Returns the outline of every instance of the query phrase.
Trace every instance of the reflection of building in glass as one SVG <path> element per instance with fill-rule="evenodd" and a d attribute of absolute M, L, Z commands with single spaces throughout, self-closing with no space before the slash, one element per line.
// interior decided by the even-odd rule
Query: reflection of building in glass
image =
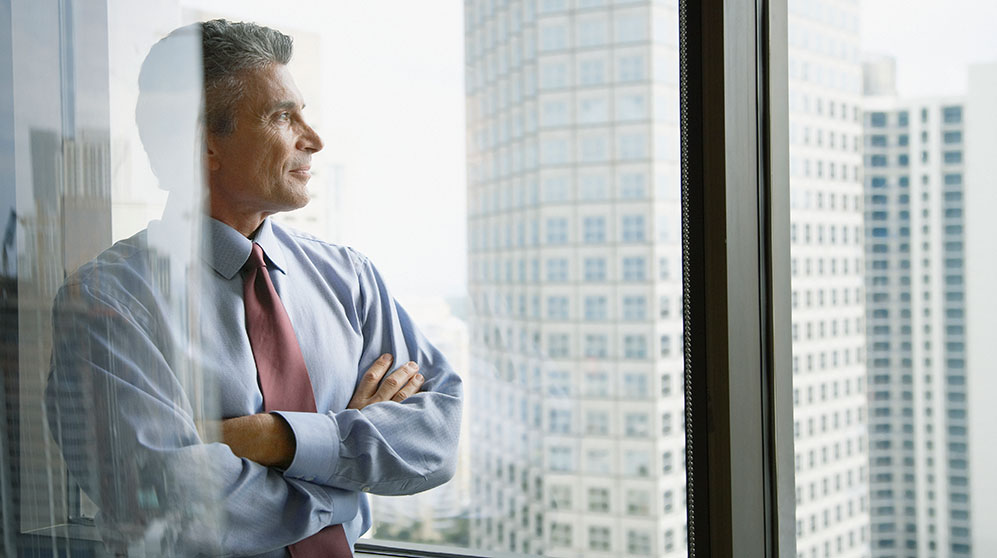
<path fill-rule="evenodd" d="M 800 558 L 824 556 L 864 557 L 869 555 L 867 420 L 864 273 L 861 103 L 863 82 L 859 54 L 859 4 L 850 0 L 812 1 L 789 1 L 789 60 L 792 310 L 797 552 Z"/>
<path fill-rule="evenodd" d="M 873 556 L 971 556 L 973 530 L 981 526 L 970 513 L 971 499 L 970 452 L 968 390 L 977 374 L 967 363 L 967 328 L 967 302 L 973 299 L 967 291 L 966 256 L 967 235 L 966 206 L 970 190 L 994 188 L 994 175 L 970 178 L 969 140 L 972 127 L 993 127 L 997 122 L 974 113 L 964 98 L 903 99 L 893 95 L 867 97 L 865 119 L 868 324 L 870 395 L 870 474 Z M 992 297 L 992 286 L 981 297 Z M 977 549 L 976 556 L 990 555 Z"/>
<path fill-rule="evenodd" d="M 676 556 L 685 554 L 680 279 L 677 8 L 674 2 L 605 3 L 546 0 L 539 2 L 466 2 L 469 268 L 473 386 L 469 394 L 473 464 L 471 546 L 559 556 Z"/>

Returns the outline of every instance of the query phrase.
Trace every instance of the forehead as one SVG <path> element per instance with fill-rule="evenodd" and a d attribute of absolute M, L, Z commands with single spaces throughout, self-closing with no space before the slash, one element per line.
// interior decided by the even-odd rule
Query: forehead
<path fill-rule="evenodd" d="M 241 103 L 237 110 L 248 110 L 253 112 L 266 111 L 289 103 L 299 108 L 303 105 L 303 98 L 293 79 L 292 75 L 286 65 L 278 64 L 272 64 L 262 68 L 247 70 L 242 78 L 244 88 Z"/>

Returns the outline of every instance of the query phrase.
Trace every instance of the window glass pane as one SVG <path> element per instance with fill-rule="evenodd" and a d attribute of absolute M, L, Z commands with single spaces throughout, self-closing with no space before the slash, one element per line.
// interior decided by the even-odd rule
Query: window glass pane
<path fill-rule="evenodd" d="M 972 63 L 979 54 L 965 43 L 943 41 L 930 49 L 939 60 L 928 64 L 921 55 L 921 27 L 939 36 L 985 37 L 989 33 L 973 21 L 989 11 L 986 2 L 971 2 L 956 20 L 943 21 L 869 2 L 790 0 L 790 68 L 790 128 L 810 130 L 791 139 L 790 158 L 814 162 L 792 175 L 792 323 L 797 555 L 801 558 L 824 556 L 978 556 L 992 552 L 993 508 L 973 502 L 976 494 L 994 487 L 987 475 L 974 477 L 974 471 L 989 470 L 997 461 L 990 450 L 994 416 L 985 397 L 997 390 L 989 371 L 990 343 L 978 344 L 974 368 L 972 329 L 994 330 L 982 307 L 974 316 L 973 301 L 993 300 L 986 278 L 977 279 L 975 296 L 971 249 L 974 231 L 983 240 L 993 235 L 991 219 L 981 217 L 974 229 L 972 207 L 981 215 L 997 206 L 993 195 L 992 156 L 972 157 L 993 148 L 997 116 L 982 99 L 997 94 L 997 65 Z M 974 411 L 981 415 L 979 438 L 972 436 L 973 397 L 978 388 L 985 403 Z M 990 48 L 982 60 L 997 60 L 997 49 Z"/>
<path fill-rule="evenodd" d="M 681 311 L 679 188 L 677 3 L 574 1 L 562 12 L 537 14 L 538 29 L 563 25 L 569 32 L 566 49 L 540 51 L 536 66 L 521 66 L 489 80 L 473 80 L 516 34 L 482 22 L 464 26 L 465 43 L 489 45 L 466 59 L 467 106 L 468 118 L 467 197 L 484 201 L 468 204 L 468 232 L 520 219 L 538 219 L 542 228 L 537 244 L 497 250 L 469 242 L 468 258 L 486 269 L 508 258 L 526 258 L 538 252 L 548 268 L 540 281 L 527 285 L 470 274 L 468 283 L 471 368 L 469 422 L 476 435 L 471 440 L 469 543 L 472 548 L 554 556 L 685 556 L 685 534 L 682 388 Z M 522 149 L 529 137 L 490 141 L 502 129 L 503 114 L 536 112 L 561 127 L 555 134 L 540 133 L 538 165 L 521 168 L 522 180 L 559 169 L 575 179 L 556 203 L 551 196 L 506 209 L 493 202 L 487 193 L 503 186 L 504 177 L 491 170 L 504 151 Z M 538 107 L 527 95 L 503 106 L 491 102 L 506 96 L 506 81 L 519 74 L 539 74 L 540 84 L 574 100 L 565 112 L 559 104 L 561 97 L 543 97 Z M 520 296 L 562 299 L 569 312 L 534 317 L 505 314 L 489 300 Z M 565 370 L 576 389 L 555 399 L 526 377 L 504 373 L 508 369 Z M 537 10 L 528 3 L 471 1 L 466 9 L 488 11 L 496 22 L 512 9 Z M 507 412 L 521 405 L 536 411 L 548 425 L 539 429 L 530 416 Z M 561 410 L 571 409 L 572 428 L 567 430 Z M 508 483 L 509 468 L 525 482 Z M 524 335 L 527 344 L 507 343 Z M 547 498 L 535 498 L 537 486 Z"/>
<path fill-rule="evenodd" d="M 344 525 L 345 534 L 460 548 L 550 556 L 686 556 L 682 358 L 677 9 L 675 2 L 576 0 L 390 4 L 391 17 L 360 3 L 186 0 L 11 5 L 12 113 L 3 132 L 12 146 L 3 273 L 18 364 L 5 379 L 4 487 L 18 486 L 14 500 L 4 499 L 4 537 L 11 528 L 32 550 L 70 541 L 85 555 L 227 553 L 239 556 L 279 548 L 316 525 Z M 292 59 L 265 68 L 294 80 L 261 94 L 249 84 L 258 68 L 247 69 L 230 98 L 208 91 L 206 119 L 198 119 L 204 89 L 199 36 L 140 75 L 149 49 L 174 28 L 215 18 L 253 22 L 293 37 Z M 206 213 L 241 241 L 258 240 L 265 268 L 293 329 L 280 346 L 297 343 L 317 413 L 297 408 L 269 415 L 270 396 L 247 315 L 242 261 L 224 262 Z M 427 384 L 404 402 L 346 410 L 361 375 L 382 350 L 418 362 Z M 216 210 L 245 195 L 250 178 L 272 171 L 278 187 L 293 182 L 300 198 L 259 208 L 258 216 L 303 250 L 268 249 L 265 228 L 241 231 Z M 242 454 L 221 421 L 257 414 L 294 437 L 293 459 L 270 464 Z M 266 135 L 238 144 L 246 130 L 300 130 L 293 140 L 273 148 Z M 314 252 L 340 257 L 340 268 L 297 266 Z M 454 372 L 463 380 L 463 416 L 455 418 Z M 282 149 L 291 154 L 275 163 L 264 155 Z"/>

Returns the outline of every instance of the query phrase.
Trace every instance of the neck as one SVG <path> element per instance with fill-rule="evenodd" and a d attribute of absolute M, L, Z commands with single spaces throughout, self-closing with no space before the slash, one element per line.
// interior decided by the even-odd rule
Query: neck
<path fill-rule="evenodd" d="M 250 239 L 263 222 L 270 214 L 261 212 L 250 214 L 234 214 L 216 211 L 213 208 L 209 216 L 231 227 L 239 232 L 244 236 Z"/>

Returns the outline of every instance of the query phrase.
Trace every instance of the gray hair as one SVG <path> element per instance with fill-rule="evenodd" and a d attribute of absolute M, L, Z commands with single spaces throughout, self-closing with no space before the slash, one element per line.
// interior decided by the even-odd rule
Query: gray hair
<path fill-rule="evenodd" d="M 191 166 L 199 164 L 201 134 L 230 135 L 235 129 L 235 109 L 244 93 L 244 82 L 247 72 L 276 64 L 286 65 L 291 59 L 293 48 L 292 38 L 275 30 L 252 23 L 236 23 L 218 19 L 179 27 L 153 46 L 143 62 L 139 77 L 139 94 L 136 109 L 136 121 L 142 141 L 154 171 L 165 189 L 191 182 Z"/>
<path fill-rule="evenodd" d="M 274 64 L 286 65 L 293 55 L 293 38 L 278 31 L 252 23 L 233 23 L 221 18 L 201 23 L 205 100 L 205 118 L 208 131 L 218 135 L 228 135 L 235 130 L 235 107 L 243 93 L 243 78 L 246 71 L 265 67 Z"/>

